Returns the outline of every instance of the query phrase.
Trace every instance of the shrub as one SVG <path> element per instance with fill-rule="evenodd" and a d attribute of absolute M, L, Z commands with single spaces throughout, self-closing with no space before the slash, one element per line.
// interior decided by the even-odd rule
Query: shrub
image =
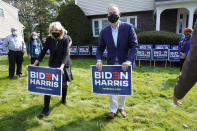
<path fill-rule="evenodd" d="M 159 44 L 163 44 L 178 45 L 179 42 L 181 38 L 181 35 L 179 35 L 175 33 L 163 31 L 144 31 L 146 32 L 141 32 L 137 35 L 138 37 L 138 42 L 141 44 L 154 44 L 152 45 Z"/>
<path fill-rule="evenodd" d="M 79 45 L 77 46 L 84 45 L 81 43 L 89 43 L 92 38 L 92 36 L 91 25 L 89 21 L 81 9 L 77 5 L 70 3 L 66 5 L 65 4 L 61 5 L 58 16 L 57 17 L 57 21 L 60 21 L 64 27 L 68 30 L 68 33 L 71 37 L 73 41 L 73 45 Z"/>
<path fill-rule="evenodd" d="M 140 29 L 135 28 L 136 35 L 137 34 L 138 34 L 143 31 Z"/>

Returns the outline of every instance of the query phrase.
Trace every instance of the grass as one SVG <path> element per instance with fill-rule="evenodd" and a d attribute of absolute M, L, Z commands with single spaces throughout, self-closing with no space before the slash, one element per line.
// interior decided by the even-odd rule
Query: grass
<path fill-rule="evenodd" d="M 92 93 L 90 65 L 94 65 L 96 61 L 88 59 L 74 59 L 72 65 L 72 71 L 74 76 L 74 80 L 69 85 L 67 101 L 67 106 L 60 104 L 61 97 L 52 97 L 50 108 L 51 110 L 49 116 L 41 120 L 37 119 L 42 110 L 43 106 L 43 96 L 38 94 L 28 93 L 27 90 L 27 77 L 26 65 L 30 62 L 25 55 L 25 61 L 23 64 L 23 73 L 26 77 L 19 78 L 17 77 L 13 80 L 8 80 L 8 65 L 7 56 L 1 56 L 0 59 L 0 131 L 27 131 L 31 130 L 36 131 L 54 130 L 67 131 L 123 131 L 127 130 L 130 131 L 134 130 L 139 131 L 183 131 L 197 131 L 197 90 L 196 86 L 190 91 L 182 101 L 184 106 L 180 107 L 175 106 L 172 102 L 173 89 L 176 83 L 179 72 L 179 68 L 169 68 L 155 67 L 157 68 L 143 66 L 141 67 L 136 67 L 133 71 L 133 96 L 127 97 L 126 106 L 125 108 L 128 114 L 128 118 L 122 118 L 119 113 L 116 118 L 112 120 L 107 120 L 105 116 L 108 112 L 108 96 L 104 95 L 93 95 Z M 47 56 L 41 64 L 41 66 L 47 66 Z M 183 124 L 190 126 L 186 129 Z"/>

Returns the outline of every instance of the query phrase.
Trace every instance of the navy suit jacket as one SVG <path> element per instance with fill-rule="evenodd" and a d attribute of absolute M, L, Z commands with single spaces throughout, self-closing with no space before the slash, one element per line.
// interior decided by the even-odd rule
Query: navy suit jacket
<path fill-rule="evenodd" d="M 138 45 L 137 37 L 133 26 L 134 25 L 130 24 L 124 22 L 120 22 L 119 26 L 117 43 L 117 47 L 115 46 L 112 34 L 112 29 L 111 25 L 106 26 L 101 32 L 100 35 L 99 42 L 97 50 L 96 57 L 97 60 L 101 60 L 103 55 L 104 50 L 107 48 L 107 53 L 108 51 L 107 58 L 107 64 L 109 65 L 113 65 L 115 64 L 116 56 L 118 59 L 118 63 L 121 64 L 124 62 L 129 61 L 133 63 L 134 65 L 134 62 L 136 54 L 136 48 Z"/>

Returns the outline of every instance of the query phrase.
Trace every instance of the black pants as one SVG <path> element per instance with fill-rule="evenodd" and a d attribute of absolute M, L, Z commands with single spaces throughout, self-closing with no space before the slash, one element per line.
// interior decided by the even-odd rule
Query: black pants
<path fill-rule="evenodd" d="M 50 102 L 51 96 L 49 95 L 44 95 L 44 110 L 42 111 L 48 111 L 49 109 Z M 65 100 L 67 95 L 67 82 L 63 82 L 62 87 L 62 100 Z"/>
<path fill-rule="evenodd" d="M 37 58 L 31 58 L 31 64 L 35 64 L 33 63 L 35 62 Z M 39 66 L 39 63 L 36 65 Z"/>
<path fill-rule="evenodd" d="M 181 72 L 185 59 L 180 59 L 180 70 Z"/>
<path fill-rule="evenodd" d="M 9 61 L 9 77 L 13 77 L 15 72 L 15 64 L 17 64 L 16 76 L 17 75 L 22 74 L 22 68 L 23 56 L 23 52 L 21 51 L 9 51 L 8 55 Z"/>

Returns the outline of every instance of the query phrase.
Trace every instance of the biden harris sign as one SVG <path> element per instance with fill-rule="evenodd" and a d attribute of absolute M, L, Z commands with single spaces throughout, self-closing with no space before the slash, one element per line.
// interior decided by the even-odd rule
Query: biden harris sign
<path fill-rule="evenodd" d="M 102 67 L 102 71 L 97 71 L 99 70 L 95 67 L 97 66 L 91 66 L 92 74 L 92 83 L 93 93 L 96 94 L 114 95 L 127 96 L 131 96 L 132 94 L 132 69 L 130 65 L 127 71 L 123 71 L 122 68 L 122 66 L 118 65 L 105 65 L 103 66 Z"/>
<path fill-rule="evenodd" d="M 50 68 L 34 66 L 28 66 L 28 91 L 31 92 L 38 93 L 42 94 L 47 95 L 61 96 L 62 94 L 62 79 L 61 70 L 59 69 L 54 68 Z"/>

